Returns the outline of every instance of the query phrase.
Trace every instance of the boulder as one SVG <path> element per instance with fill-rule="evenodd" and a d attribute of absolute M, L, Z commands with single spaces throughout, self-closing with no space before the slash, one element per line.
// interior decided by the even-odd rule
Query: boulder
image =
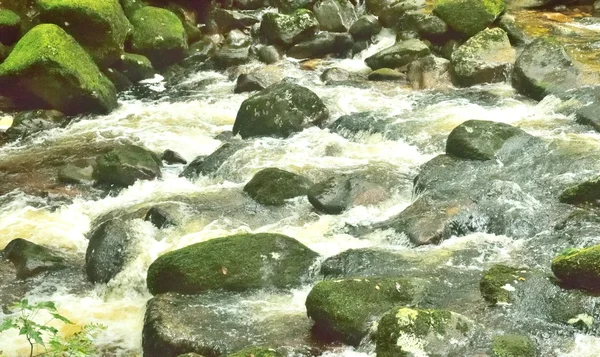
<path fill-rule="evenodd" d="M 151 180 L 161 176 L 161 171 L 162 163 L 159 157 L 152 152 L 142 147 L 134 145 L 125 145 L 113 149 L 107 153 L 98 157 L 94 169 L 93 176 L 97 183 L 119 187 L 126 187 L 132 185 L 138 180 Z"/>
<path fill-rule="evenodd" d="M 333 67 L 331 68 L 326 68 L 320 76 L 321 81 L 327 84 L 343 83 L 348 81 L 352 79 L 353 75 L 352 73 L 342 68 Z"/>
<path fill-rule="evenodd" d="M 327 259 L 321 264 L 320 274 L 329 279 L 334 278 L 367 277 L 388 276 L 397 276 L 407 271 L 407 270 L 416 263 L 396 252 L 380 248 L 363 248 L 359 249 L 349 249 Z"/>
<path fill-rule="evenodd" d="M 557 43 L 543 38 L 540 38 L 527 45 L 517 59 L 514 68 L 512 82 L 515 89 L 520 93 L 537 100 L 540 100 L 548 94 L 558 94 L 563 93 L 570 89 L 577 88 L 579 84 L 579 71 L 575 66 L 572 60 L 561 45 Z"/>
<path fill-rule="evenodd" d="M 371 56 L 366 59 L 365 62 L 371 69 L 376 70 L 382 68 L 397 68 L 402 67 L 419 58 L 429 55 L 430 51 L 426 44 L 419 40 L 415 39 L 408 40 L 399 42 L 392 46 L 382 50 Z"/>
<path fill-rule="evenodd" d="M 85 272 L 90 282 L 95 283 L 107 283 L 115 277 L 120 272 L 131 257 L 133 242 L 132 232 L 127 221 L 118 218 L 114 218 L 101 223 L 91 231 L 85 259 Z"/>
<path fill-rule="evenodd" d="M 6 60 L 0 64 L 0 93 L 16 100 L 19 105 L 25 108 L 37 109 L 44 107 L 55 109 L 69 115 L 73 115 L 87 112 L 108 113 L 117 106 L 116 89 L 108 79 L 103 75 L 90 57 L 80 45 L 68 34 L 58 26 L 51 24 L 42 24 L 31 29 L 16 45 Z"/>
<path fill-rule="evenodd" d="M 146 6 L 137 10 L 131 15 L 130 20 L 134 28 L 131 36 L 130 45 L 130 52 L 143 55 L 150 59 L 154 67 L 159 68 L 163 68 L 184 58 L 188 45 L 187 35 L 180 19 L 171 11 L 156 7 Z"/>
<path fill-rule="evenodd" d="M 484 299 L 489 303 L 494 305 L 500 303 L 509 303 L 513 302 L 513 296 L 512 292 L 516 290 L 515 286 L 524 282 L 529 276 L 529 272 L 527 269 L 517 268 L 497 264 L 484 271 L 479 285 L 480 291 Z"/>
<path fill-rule="evenodd" d="M 508 36 L 502 29 L 498 28 L 486 29 L 480 32 L 468 40 L 456 50 L 452 54 L 451 60 L 454 72 L 459 83 L 465 86 L 488 83 L 502 82 L 510 78 L 511 69 L 515 61 L 515 51 L 511 46 Z"/>
<path fill-rule="evenodd" d="M 265 89 L 244 101 L 237 114 L 233 129 L 233 135 L 239 134 L 244 138 L 261 136 L 288 137 L 294 133 L 301 131 L 305 128 L 314 125 L 318 125 L 328 118 L 329 114 L 328 110 L 318 96 L 307 88 L 292 83 L 282 82 Z"/>
<path fill-rule="evenodd" d="M 168 164 L 187 164 L 187 160 L 186 160 L 178 153 L 172 150 L 168 149 L 166 150 L 165 150 L 161 156 L 161 160 Z"/>
<path fill-rule="evenodd" d="M 536 357 L 537 355 L 535 345 L 529 337 L 521 335 L 509 334 L 496 336 L 492 340 L 492 357 Z"/>
<path fill-rule="evenodd" d="M 0 9 L 0 43 L 8 46 L 12 45 L 19 39 L 21 32 L 21 17 L 16 13 L 10 10 L 6 9 Z"/>
<path fill-rule="evenodd" d="M 261 233 L 259 234 L 243 234 L 213 239 L 185 247 L 162 255 L 151 264 L 148 270 L 147 282 L 149 291 L 153 294 L 172 292 L 191 294 L 214 290 L 237 291 L 265 288 L 274 288 L 278 289 L 296 287 L 307 281 L 310 269 L 318 255 L 294 239 L 280 234 Z"/>
<path fill-rule="evenodd" d="M 453 77 L 452 79 L 450 60 L 432 55 L 427 55 L 429 56 L 422 57 L 412 62 L 408 66 L 407 77 L 413 89 L 441 89 L 453 87 Z"/>
<path fill-rule="evenodd" d="M 347 32 L 357 18 L 354 6 L 349 0 L 319 0 L 313 5 L 313 10 L 322 31 L 339 32 Z"/>
<path fill-rule="evenodd" d="M 516 136 L 530 136 L 527 133 L 520 129 L 507 124 L 496 122 L 481 120 L 469 120 L 458 126 L 452 130 L 448 137 L 446 145 L 446 153 L 453 156 L 464 159 L 477 160 L 489 160 L 494 158 L 496 154 L 509 139 Z"/>
<path fill-rule="evenodd" d="M 285 200 L 306 195 L 309 188 L 312 184 L 310 180 L 302 176 L 286 171 L 275 168 L 268 168 L 262 170 L 255 174 L 251 180 L 245 185 L 243 190 L 258 203 L 265 205 L 270 205 L 279 206 L 285 204 Z"/>
<path fill-rule="evenodd" d="M 554 275 L 566 285 L 573 288 L 588 290 L 594 292 L 600 291 L 600 245 L 596 245 L 588 248 L 580 249 L 568 249 L 556 257 L 552 262 L 551 268 Z"/>
<path fill-rule="evenodd" d="M 600 177 L 596 177 L 567 188 L 562 192 L 559 198 L 560 202 L 571 204 L 580 205 L 588 204 L 595 205 L 600 205 Z"/>
<path fill-rule="evenodd" d="M 207 36 L 197 42 L 191 45 L 190 46 L 186 54 L 186 58 L 182 61 L 181 60 L 181 65 L 187 68 L 193 68 L 200 64 L 202 64 L 211 57 L 212 57 L 217 50 L 220 41 L 216 41 L 211 38 Z"/>
<path fill-rule="evenodd" d="M 244 64 L 250 61 L 250 42 L 245 42 L 237 44 L 233 44 L 228 41 L 221 48 L 216 51 L 211 59 L 211 62 L 215 68 L 224 70 L 230 67 L 237 66 Z"/>
<path fill-rule="evenodd" d="M 206 175 L 215 174 L 218 169 L 222 166 L 224 162 L 234 155 L 238 151 L 246 147 L 248 144 L 242 141 L 236 140 L 224 143 L 219 148 L 209 155 L 196 157 L 184 170 L 179 176 L 191 179 L 197 178 L 200 175 Z"/>
<path fill-rule="evenodd" d="M 161 229 L 177 225 L 176 224 L 175 219 L 170 215 L 169 211 L 159 206 L 155 206 L 150 208 L 145 215 L 144 220 L 149 222 L 157 228 Z"/>
<path fill-rule="evenodd" d="M 17 238 L 9 242 L 3 250 L 3 256 L 13 264 L 16 270 L 16 276 L 20 279 L 25 279 L 31 277 L 50 271 L 54 271 L 63 269 L 67 267 L 67 261 L 65 257 L 50 249 L 40 245 L 33 243 L 21 238 Z"/>
<path fill-rule="evenodd" d="M 110 66 L 119 59 L 124 50 L 125 41 L 131 29 L 131 25 L 126 17 L 118 0 L 36 0 L 36 4 L 39 11 L 39 20 L 43 23 L 52 23 L 62 27 L 68 33 L 75 38 L 80 45 L 92 56 L 98 65 L 105 68 Z"/>
<path fill-rule="evenodd" d="M 367 14 L 357 19 L 352 25 L 349 30 L 350 34 L 354 37 L 355 40 L 369 40 L 376 35 L 382 30 L 382 26 L 377 17 L 373 15 Z"/>
<path fill-rule="evenodd" d="M 58 171 L 57 177 L 58 181 L 67 184 L 91 184 L 93 181 L 93 166 L 85 161 L 81 163 L 71 164 L 67 164 L 60 167 Z"/>
<path fill-rule="evenodd" d="M 17 113 L 14 118 L 11 127 L 6 130 L 6 136 L 10 141 L 14 140 L 23 139 L 35 133 L 52 129 L 58 128 L 64 125 L 68 122 L 63 113 L 55 110 L 34 110 Z"/>
<path fill-rule="evenodd" d="M 387 125 L 391 122 L 386 117 L 376 112 L 359 112 L 341 116 L 328 126 L 328 127 L 331 132 L 336 133 L 345 138 L 350 138 L 360 133 L 368 134 L 379 133 L 385 134 Z"/>
<path fill-rule="evenodd" d="M 404 307 L 396 307 L 389 311 L 381 318 L 373 335 L 376 347 L 377 357 L 391 357 L 415 355 L 434 355 L 442 357 L 465 355 L 463 350 L 476 331 L 476 326 L 474 322 L 462 315 L 446 310 L 437 310 L 415 309 Z"/>
<path fill-rule="evenodd" d="M 369 73 L 367 79 L 373 81 L 391 81 L 406 80 L 406 75 L 396 70 L 388 68 L 381 68 Z"/>
<path fill-rule="evenodd" d="M 337 57 L 345 57 L 351 50 L 353 46 L 353 41 L 352 36 L 346 33 L 342 34 L 327 32 L 321 32 L 312 38 L 302 42 L 298 43 L 290 48 L 287 52 L 287 56 L 290 57 L 299 59 L 324 57 L 329 54 L 333 54 Z"/>
<path fill-rule="evenodd" d="M 193 9 L 176 4 L 172 3 L 167 6 L 167 9 L 176 14 L 182 23 L 186 33 L 187 37 L 188 43 L 194 43 L 198 41 L 202 38 L 203 34 L 199 27 L 197 13 Z"/>
<path fill-rule="evenodd" d="M 151 61 L 146 57 L 141 55 L 133 54 L 126 53 L 121 56 L 119 60 L 115 64 L 115 68 L 128 78 L 132 82 L 136 83 L 142 80 L 153 78 L 155 76 L 156 72 L 152 65 Z"/>
<path fill-rule="evenodd" d="M 308 9 L 312 7 L 317 0 L 267 0 L 270 4 L 278 9 L 280 13 L 292 13 L 299 9 Z"/>
<path fill-rule="evenodd" d="M 422 0 L 383 0 L 381 5 L 382 9 L 378 16 L 383 26 L 387 28 L 395 28 L 399 27 L 402 18 L 404 14 L 410 11 L 418 10 L 424 8 L 426 5 L 426 1 Z"/>
<path fill-rule="evenodd" d="M 313 185 L 309 189 L 307 195 L 309 202 L 319 211 L 328 214 L 338 214 L 355 205 L 365 205 L 377 203 L 383 201 L 387 198 L 387 193 L 383 188 L 363 178 L 359 175 L 340 175 L 335 176 Z"/>
<path fill-rule="evenodd" d="M 243 30 L 249 28 L 260 21 L 260 19 L 252 14 L 238 11 L 225 9 L 218 7 L 212 7 L 206 18 L 206 32 L 210 34 L 224 34 L 236 29 Z"/>
<path fill-rule="evenodd" d="M 135 84 L 130 80 L 123 74 L 119 71 L 113 68 L 109 68 L 105 70 L 104 69 L 103 73 L 113 84 L 118 92 L 124 91 L 132 87 Z"/>
<path fill-rule="evenodd" d="M 263 17 L 260 29 L 260 33 L 271 43 L 277 45 L 285 47 L 289 47 L 301 41 L 309 39 L 316 34 L 319 24 L 315 16 L 311 11 L 304 9 L 299 9 L 290 14 L 266 13 Z"/>
<path fill-rule="evenodd" d="M 447 31 L 448 33 L 448 27 L 444 21 L 437 16 L 416 11 L 411 11 L 404 14 L 400 20 L 399 27 L 402 31 L 410 31 L 418 33 L 420 37 L 421 37 L 434 42 L 442 42 L 448 38 Z"/>
<path fill-rule="evenodd" d="M 342 342 L 349 345 L 358 346 L 361 341 L 368 333 L 372 325 L 384 313 L 395 306 L 417 304 L 422 300 L 427 285 L 425 281 L 395 277 L 373 277 L 371 278 L 354 278 L 342 280 L 330 280 L 317 283 L 307 297 L 306 306 L 308 316 L 315 321 L 314 330 L 317 336 L 324 340 Z"/>
<path fill-rule="evenodd" d="M 260 60 L 265 63 L 268 64 L 272 64 L 277 62 L 281 59 L 281 55 L 275 46 L 268 45 L 266 46 L 262 46 L 258 49 L 257 54 Z"/>
<path fill-rule="evenodd" d="M 261 78 L 251 73 L 249 74 L 244 73 L 237 77 L 236 85 L 234 89 L 234 93 L 241 93 L 246 92 L 259 91 L 264 89 L 269 86 L 267 84 L 266 86 Z"/>
<path fill-rule="evenodd" d="M 600 102 L 594 102 L 580 108 L 576 112 L 576 119 L 578 123 L 591 126 L 595 130 L 600 132 Z"/>
<path fill-rule="evenodd" d="M 530 41 L 528 37 L 520 27 L 516 24 L 514 16 L 508 14 L 504 14 L 499 18 L 498 23 L 498 27 L 506 32 L 512 45 L 516 46 L 520 46 L 524 45 Z"/>
<path fill-rule="evenodd" d="M 435 0 L 433 13 L 438 16 L 455 31 L 468 37 L 472 36 L 483 30 L 497 19 L 506 9 L 506 4 L 504 0 L 491 0 L 487 1 L 475 0 Z"/>

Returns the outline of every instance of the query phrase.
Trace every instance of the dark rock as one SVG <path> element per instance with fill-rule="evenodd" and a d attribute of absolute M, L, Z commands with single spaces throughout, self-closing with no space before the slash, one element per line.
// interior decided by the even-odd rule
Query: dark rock
<path fill-rule="evenodd" d="M 67 184 L 87 184 L 93 182 L 93 166 L 88 163 L 84 163 L 80 166 L 73 164 L 67 164 L 59 168 L 57 179 L 61 182 Z"/>
<path fill-rule="evenodd" d="M 160 159 L 168 164 L 187 164 L 187 161 L 178 153 L 172 150 L 168 149 L 163 152 L 163 153 Z"/>
<path fill-rule="evenodd" d="M 369 41 L 367 40 L 357 40 L 359 41 L 355 41 L 353 46 L 352 49 L 352 54 L 350 55 L 354 56 L 359 53 L 365 50 L 369 47 Z"/>
<path fill-rule="evenodd" d="M 414 262 L 393 251 L 377 248 L 365 248 L 363 249 L 349 249 L 339 254 L 325 260 L 321 265 L 320 273 L 326 278 L 346 278 L 359 277 L 397 276 L 405 272 L 414 266 Z"/>
<path fill-rule="evenodd" d="M 381 68 L 371 72 L 368 76 L 368 80 L 375 81 L 391 81 L 406 80 L 406 76 L 405 74 L 390 68 Z"/>
<path fill-rule="evenodd" d="M 376 16 L 367 14 L 362 16 L 355 21 L 350 28 L 349 31 L 356 40 L 369 40 L 380 32 L 382 28 L 381 24 Z"/>
<path fill-rule="evenodd" d="M 32 110 L 18 113 L 14 118 L 11 127 L 7 129 L 6 136 L 10 141 L 14 140 L 23 139 L 38 132 L 54 129 L 64 126 L 68 121 L 61 112 L 54 110 Z"/>
<path fill-rule="evenodd" d="M 430 49 L 421 41 L 414 39 L 399 42 L 392 46 L 378 52 L 365 60 L 365 62 L 370 68 L 374 70 L 382 68 L 397 68 L 402 67 L 419 58 L 427 55 L 430 53 Z"/>
<path fill-rule="evenodd" d="M 328 110 L 318 96 L 308 89 L 295 84 L 282 82 L 271 86 L 244 101 L 237 115 L 233 128 L 234 135 L 240 134 L 244 138 L 262 136 L 287 137 L 310 126 L 319 124 L 329 117 Z"/>
<path fill-rule="evenodd" d="M 507 140 L 515 136 L 527 136 L 527 133 L 520 129 L 507 124 L 497 122 L 477 120 L 469 120 L 452 130 L 448 138 L 446 146 L 446 153 L 459 158 L 475 160 L 488 160 L 493 159 L 498 151 L 500 150 Z"/>
<path fill-rule="evenodd" d="M 217 44 L 211 37 L 205 37 L 197 42 L 191 45 L 187 51 L 185 59 L 181 62 L 183 66 L 188 67 L 193 67 L 206 61 L 216 53 L 217 49 Z"/>
<path fill-rule="evenodd" d="M 245 12 L 225 9 L 217 7 L 212 7 L 206 18 L 206 31 L 210 34 L 224 34 L 236 29 L 241 30 L 249 28 L 260 21 L 260 19 L 252 14 Z"/>
<path fill-rule="evenodd" d="M 103 155 L 99 156 L 96 160 L 96 166 L 94 167 L 93 176 L 97 183 L 101 184 L 112 185 L 119 187 L 126 187 L 134 184 L 135 180 L 151 180 L 161 176 L 161 171 L 162 163 L 159 157 L 154 153 L 144 148 L 134 145 L 127 145 L 118 147 Z"/>
<path fill-rule="evenodd" d="M 236 85 L 234 89 L 234 93 L 241 93 L 246 92 L 259 91 L 265 89 L 267 86 L 263 84 L 260 78 L 252 74 L 241 74 L 236 81 Z"/>
<path fill-rule="evenodd" d="M 489 1 L 473 0 L 442 0 L 435 3 L 433 12 L 438 16 L 454 30 L 468 37 L 472 36 L 483 30 L 500 16 L 506 9 L 506 4 L 504 0 L 493 0 Z"/>
<path fill-rule="evenodd" d="M 445 22 L 438 17 L 437 16 L 416 11 L 410 11 L 403 15 L 400 21 L 399 28 L 404 31 L 414 31 L 424 38 L 434 42 L 439 42 L 447 39 L 448 27 Z"/>
<path fill-rule="evenodd" d="M 562 93 L 570 89 L 578 87 L 579 70 L 575 66 L 571 59 L 560 44 L 544 39 L 540 38 L 527 45 L 516 61 L 512 79 L 513 85 L 517 91 L 536 100 L 540 100 L 548 94 L 557 94 Z"/>
<path fill-rule="evenodd" d="M 124 91 L 132 87 L 134 83 L 122 73 L 114 68 L 109 68 L 102 72 L 110 80 L 118 91 Z"/>
<path fill-rule="evenodd" d="M 250 44 L 239 46 L 226 44 L 218 50 L 216 52 L 212 58 L 212 62 L 215 67 L 219 69 L 226 69 L 230 67 L 241 65 L 249 62 L 250 58 Z"/>
<path fill-rule="evenodd" d="M 314 4 L 317 0 L 269 0 L 272 6 L 278 8 L 280 12 L 285 13 L 292 13 L 296 10 L 301 9 L 311 9 Z"/>
<path fill-rule="evenodd" d="M 131 255 L 133 240 L 130 230 L 126 221 L 116 218 L 105 221 L 91 231 L 89 238 L 89 242 L 86 253 L 85 271 L 90 282 L 95 283 L 107 283 L 119 273 L 127 262 Z"/>
<path fill-rule="evenodd" d="M 144 219 L 144 220 L 150 222 L 156 227 L 160 229 L 170 227 L 175 225 L 175 223 L 168 212 L 160 207 L 153 207 L 148 210 Z"/>
<path fill-rule="evenodd" d="M 20 279 L 24 279 L 38 275 L 45 272 L 63 269 L 67 267 L 67 262 L 66 258 L 46 247 L 33 243 L 21 238 L 17 238 L 9 242 L 3 250 L 4 257 L 10 261 L 14 266 L 16 270 L 16 276 Z"/>
<path fill-rule="evenodd" d="M 191 179 L 197 178 L 200 175 L 205 175 L 214 174 L 221 166 L 228 159 L 238 151 L 244 148 L 248 145 L 246 142 L 236 140 L 222 144 L 215 152 L 207 156 L 200 156 L 194 159 L 184 170 L 179 176 Z"/>
<path fill-rule="evenodd" d="M 453 83 L 451 71 L 450 61 L 443 58 L 430 55 L 418 59 L 410 63 L 408 67 L 407 77 L 413 89 L 440 89 L 452 87 Z"/>
<path fill-rule="evenodd" d="M 463 43 L 457 40 L 448 40 L 441 48 L 439 51 L 439 55 L 446 59 L 451 60 L 452 55 L 461 45 Z"/>
<path fill-rule="evenodd" d="M 19 39 L 21 32 L 21 17 L 16 13 L 7 9 L 0 9 L 0 43 L 8 46 L 12 45 Z"/>
<path fill-rule="evenodd" d="M 310 39 L 299 43 L 298 43 L 290 48 L 287 52 L 287 56 L 300 59 L 311 58 L 319 58 L 331 54 L 341 57 L 345 57 L 351 50 L 353 46 L 352 36 L 346 33 L 341 34 L 326 32 L 321 32 Z"/>
<path fill-rule="evenodd" d="M 170 252 L 159 257 L 149 266 L 147 281 L 149 291 L 154 295 L 167 292 L 190 294 L 214 290 L 236 291 L 240 292 L 259 288 L 284 288 L 295 287 L 307 281 L 310 269 L 318 255 L 294 239 L 289 237 L 277 234 L 262 233 L 260 234 L 243 234 L 213 239 Z"/>
<path fill-rule="evenodd" d="M 499 18 L 498 23 L 498 27 L 506 32 L 512 45 L 516 46 L 520 46 L 524 45 L 529 42 L 529 38 L 523 31 L 516 23 L 514 18 L 512 15 L 504 14 Z"/>
<path fill-rule="evenodd" d="M 176 14 L 180 20 L 184 28 L 187 35 L 188 43 L 194 43 L 202 38 L 202 31 L 200 31 L 198 21 L 198 17 L 196 13 L 193 9 L 177 4 L 172 3 L 167 6 L 167 9 Z"/>
<path fill-rule="evenodd" d="M 270 43 L 285 47 L 289 47 L 295 44 L 308 39 L 316 34 L 319 25 L 317 19 L 311 11 L 304 9 L 299 9 L 289 15 L 276 13 L 266 13 L 263 17 L 261 25 L 260 32 Z"/>
<path fill-rule="evenodd" d="M 580 108 L 576 112 L 576 116 L 577 122 L 582 124 L 591 126 L 595 130 L 600 132 L 600 103 L 595 102 Z"/>
<path fill-rule="evenodd" d="M 308 295 L 306 302 L 307 315 L 315 321 L 314 331 L 320 339 L 337 341 L 357 347 L 361 341 L 368 333 L 373 323 L 384 313 L 394 306 L 418 304 L 423 298 L 427 285 L 426 281 L 396 277 L 373 277 L 371 278 L 336 280 L 323 281 L 316 284 Z"/>
<path fill-rule="evenodd" d="M 500 303 L 510 303 L 514 301 L 514 297 L 512 292 L 517 290 L 515 286 L 524 282 L 530 275 L 528 269 L 517 268 L 501 265 L 494 265 L 489 269 L 484 271 L 479 285 L 482 296 L 488 302 L 493 305 Z"/>
<path fill-rule="evenodd" d="M 562 192 L 559 198 L 560 202 L 579 205 L 585 204 L 600 205 L 600 178 L 597 177 L 580 183 L 573 186 L 569 187 Z"/>
<path fill-rule="evenodd" d="M 533 357 L 537 356 L 535 345 L 529 337 L 521 335 L 507 334 L 506 335 L 496 336 L 493 338 L 492 345 L 492 357 Z"/>
<path fill-rule="evenodd" d="M 262 8 L 268 6 L 268 1 L 262 0 L 234 0 L 233 2 L 234 4 L 234 8 L 242 10 L 257 10 Z"/>
<path fill-rule="evenodd" d="M 275 168 L 268 168 L 262 170 L 255 174 L 253 178 L 244 186 L 244 191 L 257 202 L 266 205 L 283 205 L 285 200 L 300 196 L 306 196 L 309 187 L 313 184 L 310 180 L 302 176 L 286 171 Z"/>
<path fill-rule="evenodd" d="M 310 203 L 319 211 L 328 214 L 339 214 L 351 207 L 357 205 L 365 205 L 374 204 L 382 201 L 387 198 L 387 194 L 382 187 L 358 175 L 339 175 L 318 183 L 310 187 L 307 195 Z"/>
<path fill-rule="evenodd" d="M 277 62 L 281 59 L 281 55 L 275 46 L 261 46 L 258 50 L 257 52 L 259 59 L 263 62 L 267 64 L 272 64 Z"/>
<path fill-rule="evenodd" d="M 397 28 L 403 15 L 409 11 L 418 10 L 424 8 L 427 3 L 423 0 L 385 0 L 381 2 L 385 5 L 383 5 L 383 10 L 379 14 L 379 19 L 383 26 L 387 28 Z"/>
<path fill-rule="evenodd" d="M 388 119 L 375 112 L 359 112 L 352 114 L 341 116 L 328 126 L 331 132 L 336 133 L 347 138 L 355 134 L 360 133 L 372 134 L 373 133 L 386 133 L 386 127 L 389 123 Z"/>
<path fill-rule="evenodd" d="M 9 56 L 11 48 L 0 43 L 0 63 L 2 62 Z M 4 109 L 5 108 L 1 105 L 0 104 L 0 109 Z"/>
<path fill-rule="evenodd" d="M 122 73 L 131 81 L 135 83 L 145 79 L 153 78 L 156 73 L 150 61 L 147 57 L 141 55 L 131 54 L 125 54 L 120 57 L 120 61 L 115 64 L 115 68 Z"/>
<path fill-rule="evenodd" d="M 314 13 L 320 25 L 320 29 L 323 31 L 338 32 L 347 32 L 357 18 L 353 4 L 347 0 L 318 0 L 313 7 Z"/>

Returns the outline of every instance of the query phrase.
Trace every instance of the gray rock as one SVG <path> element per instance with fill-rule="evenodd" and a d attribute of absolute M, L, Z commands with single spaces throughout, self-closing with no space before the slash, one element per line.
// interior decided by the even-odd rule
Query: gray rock
<path fill-rule="evenodd" d="M 320 25 L 320 29 L 324 31 L 337 32 L 347 32 L 357 18 L 357 16 L 353 4 L 347 0 L 319 0 L 313 7 L 314 13 Z"/>
<path fill-rule="evenodd" d="M 212 56 L 217 50 L 217 45 L 216 41 L 212 38 L 208 37 L 204 37 L 204 38 L 190 46 L 187 52 L 186 57 L 181 63 L 183 67 L 191 67 L 195 66 L 204 62 Z"/>
<path fill-rule="evenodd" d="M 80 166 L 73 164 L 68 164 L 64 165 L 59 168 L 57 177 L 60 182 L 67 184 L 87 184 L 93 182 L 93 166 L 87 162 Z"/>
<path fill-rule="evenodd" d="M 315 184 L 309 188 L 307 196 L 310 203 L 319 211 L 328 214 L 339 214 L 353 206 L 374 204 L 383 201 L 388 198 L 388 193 L 380 186 L 368 180 L 356 175 L 339 175 Z"/>
<path fill-rule="evenodd" d="M 258 50 L 257 52 L 259 59 L 263 62 L 267 64 L 272 64 L 277 62 L 281 59 L 281 55 L 275 46 L 261 46 Z"/>
<path fill-rule="evenodd" d="M 257 202 L 266 205 L 270 205 L 279 206 L 285 204 L 285 200 L 306 195 L 310 186 L 313 185 L 311 181 L 305 177 L 286 171 L 275 168 L 268 168 L 262 170 L 255 174 L 251 180 L 245 185 L 243 190 Z"/>
<path fill-rule="evenodd" d="M 249 28 L 253 25 L 260 22 L 260 19 L 252 13 L 238 11 L 225 9 L 215 6 L 213 6 L 207 15 L 205 28 L 207 33 L 212 34 L 224 34 L 236 29 L 243 30 Z"/>
<path fill-rule="evenodd" d="M 6 134 L 7 138 L 12 141 L 25 138 L 36 133 L 57 128 L 64 126 L 68 122 L 63 113 L 55 110 L 33 110 L 18 113 L 14 118 L 11 127 L 7 129 Z"/>
<path fill-rule="evenodd" d="M 509 38 L 512 45 L 516 46 L 520 46 L 524 45 L 530 41 L 528 37 L 518 25 L 517 25 L 513 16 L 508 14 L 504 14 L 499 18 L 498 23 L 498 27 L 504 30 L 507 34 Z"/>
<path fill-rule="evenodd" d="M 317 0 L 269 0 L 272 6 L 278 8 L 281 13 L 292 13 L 298 9 L 310 9 Z"/>
<path fill-rule="evenodd" d="M 289 47 L 297 43 L 310 38 L 318 31 L 319 24 L 315 16 L 311 11 L 304 9 L 295 10 L 292 14 L 267 13 L 263 15 L 263 19 L 261 24 L 260 33 L 272 44 Z"/>
<path fill-rule="evenodd" d="M 63 269 L 67 267 L 67 259 L 58 253 L 46 247 L 33 243 L 21 238 L 17 238 L 9 242 L 3 250 L 3 256 L 13 264 L 16 270 L 16 276 L 20 279 L 25 279 L 31 277 L 50 271 L 54 271 Z"/>
<path fill-rule="evenodd" d="M 413 39 L 396 43 L 396 44 L 380 51 L 365 60 L 366 64 L 372 69 L 374 70 L 382 68 L 397 68 L 402 67 L 419 58 L 427 55 L 430 53 L 430 49 L 421 41 Z"/>
<path fill-rule="evenodd" d="M 128 222 L 117 218 L 107 220 L 92 230 L 89 238 L 89 242 L 86 253 L 85 266 L 85 270 L 89 280 L 93 283 L 107 283 L 117 275 L 121 271 L 128 260 L 131 257 L 133 241 L 132 235 L 128 226 Z"/>
<path fill-rule="evenodd" d="M 576 113 L 576 118 L 579 123 L 591 126 L 595 130 L 600 132 L 600 103 L 594 102 L 579 109 Z"/>
<path fill-rule="evenodd" d="M 390 68 L 381 68 L 369 73 L 367 79 L 373 81 L 393 81 L 406 80 L 406 76 L 405 74 Z"/>
<path fill-rule="evenodd" d="M 423 0 L 392 0 L 383 2 L 387 4 L 383 8 L 383 9 L 379 15 L 379 19 L 383 26 L 387 28 L 395 28 L 399 27 L 401 19 L 405 13 L 410 11 L 417 10 L 424 8 L 427 3 Z"/>
<path fill-rule="evenodd" d="M 125 145 L 113 149 L 109 152 L 97 158 L 93 173 L 93 177 L 98 184 L 111 185 L 118 187 L 126 187 L 131 185 L 138 180 L 151 180 L 161 176 L 161 171 L 162 163 L 159 157 L 154 153 L 142 147 L 134 145 Z"/>
<path fill-rule="evenodd" d="M 341 68 L 328 68 L 321 73 L 320 79 L 326 84 L 330 84 L 338 82 L 345 82 L 351 79 L 352 75 L 349 71 Z"/>
<path fill-rule="evenodd" d="M 444 21 L 437 16 L 416 11 L 410 11 L 405 13 L 400 20 L 399 27 L 402 31 L 413 31 L 417 33 L 422 37 L 431 41 L 438 42 L 442 42 L 447 39 L 448 27 Z"/>
<path fill-rule="evenodd" d="M 308 58 L 319 58 L 331 54 L 341 57 L 345 57 L 351 50 L 353 46 L 352 36 L 346 33 L 342 34 L 327 32 L 321 32 L 309 40 L 307 40 L 299 43 L 290 48 L 287 52 L 288 57 L 301 59 Z"/>
<path fill-rule="evenodd" d="M 408 67 L 407 77 L 413 89 L 440 89 L 452 87 L 453 83 L 451 71 L 450 61 L 443 58 L 430 55 L 418 59 L 410 63 Z"/>
<path fill-rule="evenodd" d="M 196 157 L 184 170 L 179 176 L 191 179 L 197 178 L 200 175 L 206 175 L 215 174 L 218 169 L 222 166 L 224 162 L 232 156 L 238 151 L 249 145 L 245 142 L 237 140 L 232 140 L 221 145 L 216 151 L 209 155 Z"/>
<path fill-rule="evenodd" d="M 382 28 L 381 24 L 376 16 L 368 14 L 362 16 L 355 21 L 352 25 L 349 30 L 355 40 L 369 40 L 380 32 Z"/>
<path fill-rule="evenodd" d="M 163 152 L 163 153 L 160 159 L 168 164 L 187 164 L 187 161 L 178 153 L 172 150 L 168 149 Z"/>

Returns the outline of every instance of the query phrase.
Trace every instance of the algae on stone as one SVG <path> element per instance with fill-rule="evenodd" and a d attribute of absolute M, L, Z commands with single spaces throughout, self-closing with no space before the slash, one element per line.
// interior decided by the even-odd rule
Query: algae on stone
<path fill-rule="evenodd" d="M 498 264 L 493 266 L 489 269 L 484 271 L 479 285 L 482 296 L 488 302 L 493 304 L 502 303 L 507 303 L 512 301 L 510 292 L 515 289 L 514 285 L 525 280 L 525 274 L 527 274 L 527 270 L 507 266 Z"/>
<path fill-rule="evenodd" d="M 552 262 L 551 268 L 555 276 L 564 283 L 575 288 L 579 288 L 596 292 L 600 291 L 600 245 L 596 245 L 588 248 L 580 249 L 570 249 L 557 256 Z"/>
<path fill-rule="evenodd" d="M 309 187 L 313 184 L 311 181 L 304 177 L 293 173 L 275 168 L 268 168 L 258 172 L 244 187 L 244 192 L 248 193 L 254 200 L 261 204 L 278 206 L 284 204 L 286 199 L 290 199 L 296 197 L 306 195 Z"/>
<path fill-rule="evenodd" d="M 11 45 L 18 40 L 19 35 L 21 31 L 21 17 L 16 13 L 12 11 L 5 9 L 0 8 L 0 45 Z"/>
<path fill-rule="evenodd" d="M 535 346 L 529 337 L 521 335 L 507 334 L 508 335 L 496 336 L 494 337 L 492 343 L 492 357 L 535 357 L 536 353 Z"/>
<path fill-rule="evenodd" d="M 506 5 L 504 0 L 436 0 L 434 6 L 434 13 L 438 16 L 453 29 L 458 32 L 469 37 L 476 34 L 484 29 L 493 22 L 506 10 Z"/>

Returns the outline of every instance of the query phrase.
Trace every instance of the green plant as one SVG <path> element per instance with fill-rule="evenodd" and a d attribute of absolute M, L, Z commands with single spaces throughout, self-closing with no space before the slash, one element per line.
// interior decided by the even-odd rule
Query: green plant
<path fill-rule="evenodd" d="M 6 319 L 0 323 L 0 333 L 10 329 L 17 329 L 20 335 L 24 336 L 29 344 L 30 348 L 30 357 L 34 357 L 34 352 L 43 349 L 43 352 L 35 354 L 35 356 L 46 357 L 81 357 L 93 355 L 97 352 L 93 342 L 99 332 L 106 327 L 99 324 L 87 324 L 78 332 L 67 337 L 59 336 L 58 329 L 50 325 L 51 322 L 58 321 L 67 325 L 74 325 L 71 321 L 65 317 L 59 314 L 54 303 L 49 301 L 30 304 L 26 298 L 12 305 L 13 317 Z M 50 319 L 43 323 L 38 323 L 37 321 L 44 314 L 50 315 Z"/>

